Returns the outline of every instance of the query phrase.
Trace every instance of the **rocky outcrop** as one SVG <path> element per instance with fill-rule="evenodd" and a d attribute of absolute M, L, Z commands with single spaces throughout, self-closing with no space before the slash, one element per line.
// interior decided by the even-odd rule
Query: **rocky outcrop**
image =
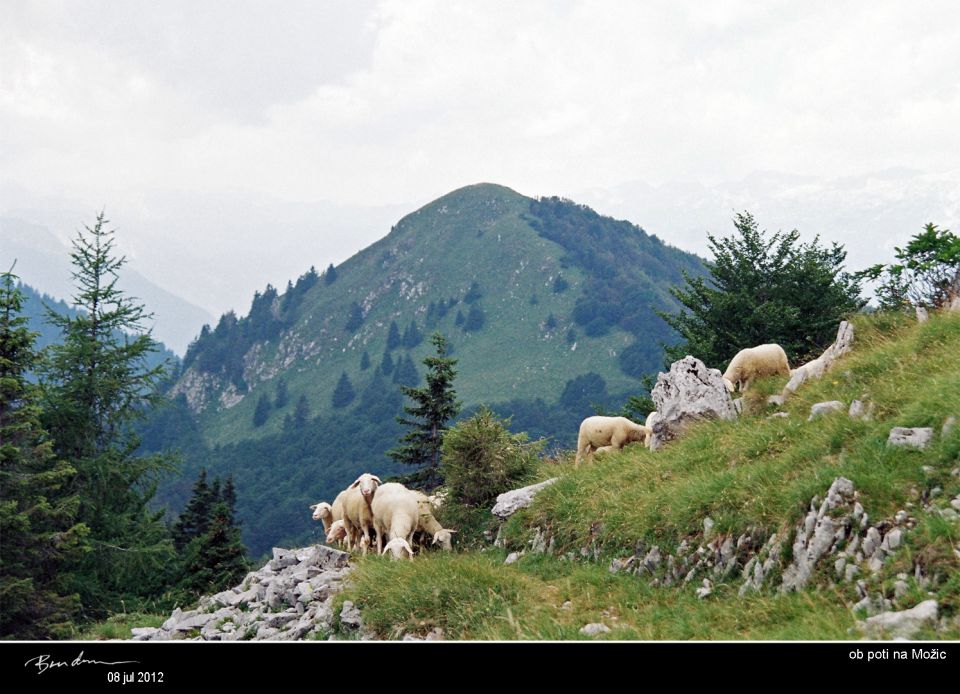
<path fill-rule="evenodd" d="M 334 616 L 331 603 L 350 570 L 347 553 L 321 545 L 293 550 L 274 548 L 272 559 L 259 570 L 248 574 L 240 585 L 212 596 L 202 597 L 196 610 L 184 611 L 177 609 L 159 629 L 143 628 L 132 629 L 134 640 L 166 640 L 187 639 L 213 641 L 252 640 L 293 640 L 328 637 L 332 631 Z M 361 629 L 362 623 L 353 603 L 345 602 L 340 621 L 345 629 Z"/>
<path fill-rule="evenodd" d="M 707 368 L 703 362 L 689 355 L 672 364 L 668 373 L 660 373 L 651 394 L 659 416 L 653 424 L 651 447 L 655 451 L 670 441 L 679 437 L 688 426 L 697 422 L 715 419 L 732 420 L 737 418 L 735 407 L 725 387 L 719 370 Z"/>
<path fill-rule="evenodd" d="M 933 429 L 928 427 L 920 428 L 915 428 L 895 427 L 890 431 L 887 443 L 890 446 L 903 446 L 924 449 L 929 445 L 933 438 Z"/>
<path fill-rule="evenodd" d="M 793 370 L 789 381 L 782 392 L 784 398 L 794 393 L 804 382 L 821 378 L 833 365 L 835 361 L 851 350 L 854 338 L 854 330 L 852 324 L 843 320 L 840 324 L 835 342 L 818 358 Z"/>
<path fill-rule="evenodd" d="M 827 401 L 825 402 L 816 403 L 811 406 L 811 411 L 807 421 L 812 421 L 818 417 L 829 413 L 843 410 L 845 406 L 841 401 Z"/>
<path fill-rule="evenodd" d="M 913 608 L 897 612 L 883 612 L 867 619 L 858 625 L 866 635 L 878 638 L 894 638 L 911 639 L 924 628 L 937 626 L 938 606 L 936 600 L 927 600 L 920 603 Z"/>
<path fill-rule="evenodd" d="M 494 507 L 492 508 L 491 513 L 502 520 L 505 520 L 521 509 L 530 506 L 537 493 L 541 490 L 555 483 L 558 478 L 552 478 L 543 482 L 503 493 L 498 496 Z"/>

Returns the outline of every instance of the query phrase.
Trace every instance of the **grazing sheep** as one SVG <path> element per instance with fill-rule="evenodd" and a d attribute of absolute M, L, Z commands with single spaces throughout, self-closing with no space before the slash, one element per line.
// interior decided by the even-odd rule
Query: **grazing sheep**
<path fill-rule="evenodd" d="M 419 512 L 417 531 L 432 539 L 430 544 L 439 545 L 445 551 L 452 551 L 452 535 L 457 531 L 443 528 L 433 515 L 431 511 L 432 502 L 429 497 L 415 490 L 413 493 L 417 499 Z M 421 546 L 427 543 L 422 541 Z"/>
<path fill-rule="evenodd" d="M 373 514 L 373 522 L 376 535 L 378 553 L 383 554 L 383 540 L 384 534 L 391 540 L 398 538 L 404 539 L 408 544 L 412 542 L 413 536 L 417 529 L 420 517 L 418 497 L 415 493 L 400 484 L 394 483 L 381 484 L 372 500 L 371 507 Z"/>
<path fill-rule="evenodd" d="M 596 451 L 618 450 L 633 441 L 644 442 L 649 438 L 651 432 L 649 428 L 643 425 L 639 425 L 624 417 L 591 416 L 583 420 L 580 426 L 575 463 L 578 467 L 584 455 L 589 457 Z"/>
<path fill-rule="evenodd" d="M 791 372 L 786 354 L 778 344 L 771 343 L 741 350 L 734 356 L 723 376 L 724 383 L 728 391 L 732 393 L 737 389 L 745 392 L 754 380 L 759 377 L 778 375 L 789 375 Z"/>
<path fill-rule="evenodd" d="M 645 426 L 650 429 L 651 433 L 647 438 L 646 443 L 647 448 L 652 450 L 653 440 L 653 436 L 652 434 L 654 425 L 660 418 L 660 414 L 655 410 L 649 413 L 645 421 Z"/>
<path fill-rule="evenodd" d="M 400 537 L 392 538 L 383 549 L 380 555 L 384 554 L 388 551 L 390 551 L 393 559 L 402 559 L 403 555 L 403 551 L 407 553 L 408 558 L 412 561 L 413 557 L 413 550 L 407 540 Z"/>

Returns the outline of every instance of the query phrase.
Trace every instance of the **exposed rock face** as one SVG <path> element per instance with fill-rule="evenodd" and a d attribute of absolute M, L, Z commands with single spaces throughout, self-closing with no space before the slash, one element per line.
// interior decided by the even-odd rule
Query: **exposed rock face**
<path fill-rule="evenodd" d="M 933 438 L 933 429 L 928 427 L 922 428 L 913 428 L 895 427 L 890 432 L 887 444 L 893 446 L 904 446 L 924 449 L 929 445 Z"/>
<path fill-rule="evenodd" d="M 612 629 L 601 623 L 590 623 L 580 629 L 580 633 L 589 636 L 594 636 L 602 634 L 609 633 Z"/>
<path fill-rule="evenodd" d="M 672 364 L 669 373 L 660 373 L 651 394 L 659 416 L 653 424 L 651 448 L 657 450 L 670 441 L 680 436 L 689 425 L 701 421 L 715 419 L 733 420 L 738 416 L 732 400 L 725 387 L 719 370 L 707 368 L 702 361 L 689 355 Z"/>
<path fill-rule="evenodd" d="M 884 612 L 871 617 L 864 622 L 860 623 L 860 627 L 867 635 L 884 638 L 913 638 L 922 628 L 936 625 L 938 613 L 938 603 L 934 600 L 927 600 L 910 609 L 898 612 Z"/>
<path fill-rule="evenodd" d="M 556 482 L 558 478 L 552 478 L 543 482 L 525 487 L 509 491 L 499 495 L 495 505 L 491 511 L 492 514 L 503 520 L 507 519 L 520 509 L 528 507 L 532 503 L 534 498 L 539 491 Z"/>
<path fill-rule="evenodd" d="M 818 358 L 793 370 L 791 378 L 781 394 L 785 397 L 795 392 L 806 381 L 821 378 L 826 371 L 830 369 L 835 361 L 850 351 L 854 338 L 853 326 L 848 321 L 842 321 L 838 329 L 837 337 L 834 343 Z"/>
<path fill-rule="evenodd" d="M 273 559 L 257 571 L 249 573 L 240 585 L 212 596 L 201 598 L 198 609 L 184 612 L 177 608 L 160 629 L 139 628 L 132 630 L 135 640 L 166 640 L 190 638 L 211 641 L 244 640 L 297 640 L 325 634 L 332 629 L 334 615 L 330 605 L 333 595 L 340 590 L 345 577 L 350 571 L 348 553 L 324 546 L 314 546 L 295 550 L 273 548 Z M 345 609 L 346 619 L 341 614 L 341 622 L 348 627 L 361 628 L 358 611 L 354 621 L 352 613 Z"/>

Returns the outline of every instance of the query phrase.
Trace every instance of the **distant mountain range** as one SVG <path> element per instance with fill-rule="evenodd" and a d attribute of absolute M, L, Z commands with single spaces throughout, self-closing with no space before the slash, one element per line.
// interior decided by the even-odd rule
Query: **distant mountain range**
<path fill-rule="evenodd" d="M 69 302 L 75 291 L 71 280 L 72 266 L 68 247 L 61 243 L 47 228 L 14 218 L 0 217 L 0 262 L 5 270 L 16 261 L 16 273 L 23 281 L 39 291 Z M 209 323 L 213 317 L 204 310 L 157 286 L 128 264 L 121 271 L 118 286 L 129 295 L 136 297 L 154 314 L 153 329 L 154 337 L 163 342 L 171 349 L 182 355 L 191 341 L 205 323 Z"/>

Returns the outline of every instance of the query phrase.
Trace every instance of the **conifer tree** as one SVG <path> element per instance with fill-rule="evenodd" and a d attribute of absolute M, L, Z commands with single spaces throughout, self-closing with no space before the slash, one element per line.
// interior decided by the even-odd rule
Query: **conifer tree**
<path fill-rule="evenodd" d="M 339 409 L 345 407 L 351 403 L 355 397 L 355 392 L 351 382 L 345 372 L 342 372 L 341 376 L 337 384 L 332 395 L 332 407 Z"/>
<path fill-rule="evenodd" d="M 370 361 L 369 353 L 365 350 L 361 357 L 360 366 L 360 370 L 364 371 L 370 368 L 371 364 L 371 359 Z"/>
<path fill-rule="evenodd" d="M 174 549 L 162 520 L 163 512 L 149 509 L 159 475 L 174 468 L 166 455 L 137 456 L 140 441 L 132 425 L 162 400 L 157 387 L 164 374 L 163 366 L 148 367 L 146 359 L 158 346 L 143 324 L 150 318 L 143 306 L 117 288 L 118 274 L 127 259 L 113 255 L 114 232 L 105 228 L 108 223 L 101 211 L 93 227 L 86 226 L 75 238 L 71 255 L 76 289 L 74 304 L 80 311 L 73 317 L 48 309 L 48 319 L 62 330 L 62 342 L 51 346 L 39 371 L 44 391 L 43 422 L 55 442 L 54 449 L 59 458 L 69 460 L 77 472 L 74 486 L 80 497 L 79 519 L 89 527 L 91 548 L 73 568 L 69 575 L 89 615 L 120 607 L 120 597 L 156 593 Z"/>
<path fill-rule="evenodd" d="M 235 509 L 236 495 L 232 476 L 221 486 L 219 478 L 212 483 L 210 497 L 213 503 L 207 510 L 207 529 L 191 541 L 185 553 L 183 587 L 194 594 L 200 594 L 218 592 L 239 582 L 250 568 L 245 556 L 246 550 L 241 540 L 239 527 L 235 519 Z"/>
<path fill-rule="evenodd" d="M 289 396 L 285 379 L 282 378 L 277 381 L 274 403 L 274 409 L 280 409 L 286 406 L 289 401 Z"/>
<path fill-rule="evenodd" d="M 427 368 L 426 376 L 427 386 L 418 388 L 401 385 L 401 391 L 413 402 L 403 408 L 407 416 L 396 417 L 399 423 L 410 429 L 401 439 L 401 445 L 387 453 L 396 461 L 422 467 L 408 479 L 411 484 L 429 489 L 440 484 L 440 453 L 443 437 L 447 424 L 456 417 L 460 410 L 461 403 L 457 399 L 452 384 L 457 372 L 454 368 L 458 360 L 446 356 L 446 339 L 439 333 L 434 333 L 430 339 L 436 350 L 436 355 L 427 357 L 422 361 Z"/>
<path fill-rule="evenodd" d="M 408 353 L 401 361 L 398 361 L 397 367 L 394 373 L 393 383 L 405 386 L 416 386 L 420 380 L 420 376 L 412 359 Z"/>
<path fill-rule="evenodd" d="M 386 346 L 386 351 L 392 351 L 401 345 L 402 341 L 401 335 L 398 327 L 395 321 L 391 321 L 388 331 Z"/>
<path fill-rule="evenodd" d="M 309 404 L 306 395 L 301 395 L 297 402 L 294 413 L 293 424 L 296 429 L 302 429 L 306 427 L 309 419 Z"/>
<path fill-rule="evenodd" d="M 381 373 L 385 376 L 387 376 L 393 373 L 395 365 L 389 351 L 385 351 L 384 355 L 379 368 Z"/>
<path fill-rule="evenodd" d="M 362 325 L 364 316 L 361 306 L 355 300 L 350 307 L 350 314 L 344 329 L 348 332 L 355 332 Z"/>
<path fill-rule="evenodd" d="M 172 533 L 175 548 L 179 551 L 183 550 L 192 540 L 203 535 L 209 530 L 212 507 L 217 501 L 216 496 L 207 481 L 207 474 L 206 469 L 201 469 L 192 491 L 191 496 L 174 526 Z"/>
<path fill-rule="evenodd" d="M 417 325 L 415 320 L 412 320 L 406 329 L 403 336 L 402 341 L 403 346 L 407 349 L 412 349 L 418 346 L 423 340 L 423 336 Z"/>
<path fill-rule="evenodd" d="M 253 416 L 252 422 L 255 427 L 260 427 L 267 422 L 271 408 L 270 398 L 266 394 L 262 394 L 257 402 Z"/>
<path fill-rule="evenodd" d="M 37 334 L 28 329 L 26 317 L 22 315 L 24 296 L 14 284 L 14 277 L 9 271 L 0 276 L 0 638 L 41 639 L 61 636 L 79 607 L 77 597 L 66 594 L 63 578 L 70 561 L 76 559 L 85 548 L 86 526 L 76 520 L 79 508 L 79 496 L 71 488 L 76 472 L 66 461 L 57 459 L 47 433 L 42 429 L 36 388 L 25 375 L 36 367 L 37 357 L 33 347 Z"/>

